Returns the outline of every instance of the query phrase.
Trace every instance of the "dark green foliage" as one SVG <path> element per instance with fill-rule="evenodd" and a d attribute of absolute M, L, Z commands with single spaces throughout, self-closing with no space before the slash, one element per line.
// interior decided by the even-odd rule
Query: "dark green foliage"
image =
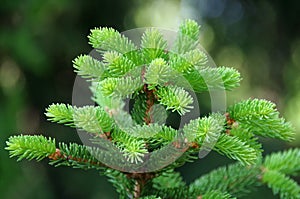
<path fill-rule="evenodd" d="M 143 124 L 145 122 L 145 118 L 149 117 L 146 111 L 147 110 L 147 106 L 146 102 L 147 100 L 147 96 L 143 93 L 139 93 L 135 98 L 135 99 L 131 113 L 133 120 L 136 121 L 137 124 Z"/>
<path fill-rule="evenodd" d="M 141 199 L 162 199 L 160 197 L 152 196 L 144 196 L 146 197 L 141 197 Z"/>
<path fill-rule="evenodd" d="M 173 141 L 176 137 L 177 135 L 177 131 L 170 127 L 164 126 L 163 126 L 161 130 L 161 131 L 156 134 L 151 138 L 150 137 L 149 142 L 150 146 L 153 146 L 154 148 L 164 146 L 168 144 Z"/>
<path fill-rule="evenodd" d="M 158 177 L 152 180 L 153 186 L 153 188 L 160 190 L 163 189 L 167 189 L 184 187 L 185 185 L 185 184 L 180 174 L 181 173 L 176 172 L 172 170 L 164 172 Z"/>
<path fill-rule="evenodd" d="M 270 171 L 265 171 L 263 177 L 263 182 L 267 184 L 272 190 L 274 194 L 280 194 L 280 197 L 283 198 L 287 198 L 296 199 L 300 198 L 300 188 L 298 184 L 293 180 L 287 176 L 277 171 L 273 170 L 268 170 Z"/>
<path fill-rule="evenodd" d="M 255 166 L 247 167 L 243 166 L 240 164 L 234 164 L 227 167 L 222 167 L 207 174 L 194 181 L 190 186 L 190 192 L 197 195 L 203 194 L 210 191 L 218 190 L 223 192 L 227 192 L 236 196 L 240 196 L 250 192 L 252 190 L 257 186 L 261 184 L 258 178 L 260 173 L 259 169 Z"/>
<path fill-rule="evenodd" d="M 157 190 L 152 190 L 156 192 L 156 195 L 162 198 L 167 199 L 174 199 L 189 198 L 189 196 L 188 191 L 186 187 L 179 187 L 175 188 L 169 188 Z"/>
<path fill-rule="evenodd" d="M 133 193 L 128 190 L 134 190 L 134 186 L 135 182 L 134 180 L 127 177 L 126 174 L 123 173 L 116 170 L 108 169 L 106 169 L 104 173 L 105 176 L 107 176 L 109 181 L 113 184 L 116 189 L 116 190 L 120 195 L 120 199 L 132 198 L 133 197 Z"/>
<path fill-rule="evenodd" d="M 293 129 L 290 124 L 280 117 L 275 105 L 267 100 L 251 99 L 242 101 L 229 107 L 225 113 L 219 112 L 191 120 L 181 129 L 176 129 L 164 124 L 170 112 L 176 112 L 182 117 L 193 108 L 194 99 L 190 92 L 200 93 L 206 91 L 231 90 L 238 87 L 241 79 L 238 71 L 232 68 L 222 67 L 212 67 L 208 60 L 207 54 L 199 48 L 199 26 L 195 21 L 187 20 L 181 24 L 173 46 L 167 46 L 166 40 L 158 30 L 150 29 L 143 34 L 140 48 L 136 47 L 130 40 L 112 28 L 95 28 L 89 36 L 90 44 L 96 49 L 103 60 L 98 60 L 87 55 L 81 55 L 73 61 L 76 72 L 91 82 L 91 89 L 96 105 L 79 107 L 63 104 L 52 104 L 45 110 L 48 120 L 76 128 L 88 134 L 93 145 L 89 146 L 72 143 L 68 144 L 60 143 L 56 147 L 55 140 L 41 136 L 15 136 L 8 139 L 6 149 L 10 151 L 10 157 L 40 160 L 47 157 L 54 166 L 67 166 L 84 169 L 95 169 L 108 178 L 122 198 L 168 198 L 172 199 L 193 198 L 217 198 L 224 199 L 242 196 L 252 191 L 258 186 L 267 185 L 282 198 L 299 198 L 299 185 L 288 176 L 299 174 L 299 149 L 270 155 L 263 159 L 262 148 L 257 136 L 261 136 L 289 141 L 293 139 Z M 186 184 L 180 174 L 174 171 L 175 168 L 196 160 L 200 152 L 213 150 L 238 162 L 231 165 L 222 167 L 200 177 L 190 184 Z M 130 114 L 124 110 L 126 100 L 132 107 Z"/>
<path fill-rule="evenodd" d="M 284 174 L 291 175 L 298 175 L 300 171 L 300 154 L 298 149 L 289 149 L 288 151 L 282 152 L 281 152 L 267 156 L 265 159 L 264 164 L 268 170 L 275 170 L 280 172 Z"/>
<path fill-rule="evenodd" d="M 232 197 L 230 194 L 219 191 L 211 191 L 206 193 L 201 197 L 204 199 L 233 199 L 236 197 Z"/>

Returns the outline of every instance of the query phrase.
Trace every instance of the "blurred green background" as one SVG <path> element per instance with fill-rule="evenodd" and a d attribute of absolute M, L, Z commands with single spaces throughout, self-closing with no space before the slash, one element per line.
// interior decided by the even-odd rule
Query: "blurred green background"
<path fill-rule="evenodd" d="M 81 142 L 74 130 L 55 124 L 48 123 L 43 113 L 46 107 L 53 102 L 72 103 L 72 90 L 75 77 L 72 67 L 72 60 L 81 53 L 89 53 L 92 49 L 88 44 L 87 36 L 91 28 L 102 26 L 109 26 L 121 31 L 139 27 L 157 26 L 166 28 L 175 29 L 183 18 L 193 18 L 201 24 L 201 43 L 214 59 L 217 65 L 231 66 L 238 69 L 242 73 L 243 80 L 240 88 L 227 94 L 229 104 L 251 97 L 264 98 L 272 101 L 278 104 L 278 108 L 282 115 L 292 122 L 296 129 L 296 140 L 292 143 L 285 143 L 272 140 L 262 139 L 266 153 L 300 145 L 300 2 L 291 0 L 284 1 L 232 0 L 151 0 L 146 1 L 136 0 L 105 0 L 99 1 L 41 0 L 2 0 L 0 7 L 0 166 L 0 199 L 7 199 L 53 199 L 68 198 L 75 199 L 88 198 L 94 199 L 117 198 L 115 191 L 103 176 L 99 176 L 97 172 L 77 170 L 62 167 L 54 168 L 48 165 L 46 160 L 40 163 L 24 161 L 17 163 L 15 159 L 8 159 L 8 152 L 4 150 L 5 142 L 9 136 L 16 134 L 42 134 L 54 137 L 59 141 L 66 141 Z M 231 162 L 211 152 L 207 157 L 192 164 L 185 165 L 180 170 L 188 182 L 218 166 Z M 258 192 L 243 198 L 275 198 L 267 188 L 260 188 Z"/>

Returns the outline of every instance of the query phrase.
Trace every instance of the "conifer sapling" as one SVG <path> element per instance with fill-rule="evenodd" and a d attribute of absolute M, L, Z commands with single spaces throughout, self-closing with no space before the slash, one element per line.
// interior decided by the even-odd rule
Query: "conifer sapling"
<path fill-rule="evenodd" d="M 223 199 L 240 197 L 254 190 L 259 186 L 267 186 L 282 198 L 300 198 L 300 187 L 292 177 L 300 173 L 300 149 L 291 149 L 262 157 L 262 144 L 257 140 L 260 136 L 287 141 L 291 141 L 294 135 L 292 126 L 281 117 L 274 103 L 261 99 L 250 99 L 242 101 L 204 116 L 190 116 L 189 120 L 177 126 L 166 121 L 175 113 L 183 118 L 198 108 L 197 94 L 203 92 L 215 93 L 232 90 L 239 86 L 241 78 L 239 72 L 233 68 L 225 67 L 211 67 L 211 57 L 199 46 L 199 26 L 194 20 L 185 20 L 180 26 L 175 39 L 170 43 L 166 37 L 159 29 L 150 28 L 143 32 L 138 44 L 111 28 L 94 28 L 88 37 L 89 42 L 98 54 L 94 55 L 80 55 L 73 60 L 75 72 L 90 83 L 95 105 L 76 106 L 67 104 L 52 104 L 45 111 L 49 121 L 64 124 L 86 134 L 83 144 L 56 142 L 54 138 L 48 138 L 42 135 L 17 135 L 9 138 L 6 149 L 12 157 L 17 157 L 18 161 L 25 159 L 38 161 L 47 158 L 50 164 L 56 166 L 67 166 L 83 169 L 94 169 L 106 176 L 116 189 L 120 198 L 140 198 L 149 199 L 168 198 Z M 208 154 L 211 149 L 231 159 L 236 160 L 236 163 L 216 169 L 198 178 L 188 185 L 175 169 L 186 163 L 196 161 L 200 157 Z"/>

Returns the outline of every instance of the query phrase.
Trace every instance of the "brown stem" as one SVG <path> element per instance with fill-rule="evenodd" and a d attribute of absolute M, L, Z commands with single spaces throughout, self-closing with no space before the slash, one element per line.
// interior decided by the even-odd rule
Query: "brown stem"
<path fill-rule="evenodd" d="M 231 118 L 229 113 L 228 112 L 226 113 L 225 114 L 227 126 L 226 130 L 226 134 L 230 135 L 232 133 L 230 132 L 232 128 L 234 128 L 238 127 L 238 122 L 236 121 L 232 118 Z"/>
<path fill-rule="evenodd" d="M 106 132 L 102 133 L 98 135 L 95 136 L 97 136 L 104 139 L 111 141 L 112 140 L 111 133 L 112 132 Z"/>
<path fill-rule="evenodd" d="M 138 181 L 137 179 L 134 187 L 134 199 L 138 199 L 140 197 L 141 193 L 141 186 L 139 182 Z"/>
<path fill-rule="evenodd" d="M 99 166 L 106 166 L 100 162 L 94 161 L 90 161 L 87 159 L 79 158 L 71 156 L 67 156 L 67 155 L 61 153 L 60 149 L 57 148 L 55 152 L 47 157 L 52 160 L 60 160 L 58 159 L 65 160 L 71 160 L 81 163 L 88 163 L 92 165 Z"/>
<path fill-rule="evenodd" d="M 157 175 L 154 173 L 126 173 L 127 177 L 135 180 L 134 193 L 134 199 L 138 199 L 141 196 L 142 190 L 148 181 L 155 177 Z"/>
<path fill-rule="evenodd" d="M 146 94 L 147 98 L 146 104 L 147 108 L 146 109 L 145 116 L 144 120 L 146 124 L 149 124 L 153 122 L 153 117 L 152 119 L 150 114 L 149 114 L 153 105 L 154 105 L 155 99 L 154 91 L 153 90 L 149 90 L 147 86 L 147 84 L 145 84 L 143 89 Z"/>
<path fill-rule="evenodd" d="M 235 120 L 231 118 L 229 113 L 227 113 L 229 112 L 225 113 L 226 120 L 228 125 L 231 126 L 233 123 L 234 125 Z"/>

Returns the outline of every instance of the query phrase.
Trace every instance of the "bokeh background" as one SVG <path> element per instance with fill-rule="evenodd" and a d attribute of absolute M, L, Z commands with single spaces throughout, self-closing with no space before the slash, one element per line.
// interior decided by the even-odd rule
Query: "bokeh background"
<path fill-rule="evenodd" d="M 214 59 L 217 65 L 233 66 L 241 72 L 243 79 L 241 87 L 227 94 L 229 104 L 251 97 L 264 98 L 277 103 L 279 111 L 296 127 L 296 140 L 292 143 L 286 143 L 263 138 L 265 153 L 300 146 L 300 6 L 300 2 L 292 0 L 283 1 L 235 0 L 125 0 L 78 1 L 64 0 L 2 0 L 0 7 L 0 199 L 58 199 L 62 198 L 79 199 L 83 198 L 100 199 L 117 198 L 117 194 L 103 176 L 99 176 L 97 172 L 77 170 L 62 167 L 53 169 L 45 160 L 40 163 L 24 161 L 17 163 L 15 159 L 8 159 L 8 152 L 4 150 L 5 142 L 9 136 L 16 134 L 41 134 L 54 137 L 59 141 L 80 142 L 75 130 L 47 122 L 44 113 L 45 107 L 54 102 L 72 103 L 72 90 L 75 77 L 72 67 L 72 60 L 81 53 L 89 53 L 92 49 L 88 44 L 87 36 L 91 28 L 102 26 L 109 26 L 121 31 L 139 27 L 155 26 L 176 29 L 183 18 L 192 18 L 201 24 L 201 38 L 202 44 Z M 207 157 L 180 169 L 188 183 L 198 176 L 230 161 L 211 152 Z M 260 188 L 259 191 L 243 198 L 275 198 L 267 188 Z"/>

